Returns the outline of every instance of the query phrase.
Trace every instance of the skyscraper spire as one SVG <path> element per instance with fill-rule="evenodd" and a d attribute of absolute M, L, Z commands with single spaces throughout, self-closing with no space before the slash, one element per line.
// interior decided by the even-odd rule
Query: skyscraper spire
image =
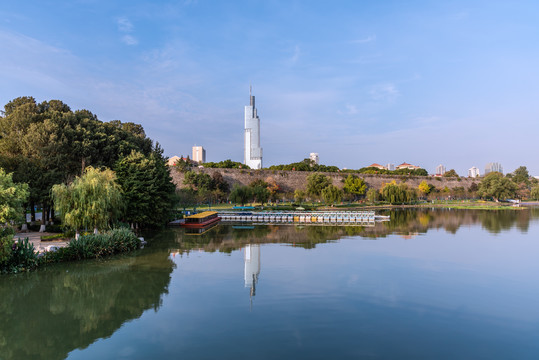
<path fill-rule="evenodd" d="M 262 169 L 262 149 L 260 145 L 260 120 L 257 114 L 255 103 L 255 96 L 252 95 L 252 87 L 250 84 L 250 105 L 245 107 L 245 117 L 244 152 L 244 163 L 252 169 Z"/>

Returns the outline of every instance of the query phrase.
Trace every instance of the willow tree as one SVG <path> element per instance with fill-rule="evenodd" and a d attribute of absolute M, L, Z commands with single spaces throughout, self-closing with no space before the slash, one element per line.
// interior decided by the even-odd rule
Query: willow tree
<path fill-rule="evenodd" d="M 116 175 L 111 169 L 100 170 L 90 166 L 86 168 L 84 173 L 81 177 L 77 177 L 71 184 L 67 185 L 64 184 L 54 185 L 52 189 L 52 194 L 56 210 L 58 210 L 65 225 L 75 230 L 78 239 L 80 229 L 88 229 L 93 228 L 95 234 L 100 229 L 107 228 L 112 221 L 118 218 L 121 213 L 123 204 L 120 186 L 116 182 Z"/>
<path fill-rule="evenodd" d="M 0 167 L 0 265 L 9 259 L 11 253 L 13 242 L 13 237 L 14 231 L 9 225 L 9 223 L 23 219 L 24 215 L 24 204 L 28 195 L 28 188 L 27 184 L 18 184 L 13 182 L 12 173 L 7 173 Z"/>

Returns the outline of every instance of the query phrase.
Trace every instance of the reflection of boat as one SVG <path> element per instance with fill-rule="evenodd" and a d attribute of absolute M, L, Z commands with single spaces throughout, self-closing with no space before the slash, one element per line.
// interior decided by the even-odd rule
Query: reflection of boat
<path fill-rule="evenodd" d="M 218 222 L 214 222 L 214 223 L 208 225 L 204 227 L 194 228 L 186 228 L 185 233 L 187 235 L 201 235 L 218 226 Z"/>
<path fill-rule="evenodd" d="M 186 222 L 180 225 L 187 228 L 203 228 L 218 222 L 222 219 L 218 215 L 218 213 L 214 211 L 206 211 L 201 213 L 193 215 L 186 217 L 185 221 Z"/>
<path fill-rule="evenodd" d="M 251 230 L 255 228 L 253 225 L 233 225 L 232 227 L 233 229 L 246 230 Z"/>

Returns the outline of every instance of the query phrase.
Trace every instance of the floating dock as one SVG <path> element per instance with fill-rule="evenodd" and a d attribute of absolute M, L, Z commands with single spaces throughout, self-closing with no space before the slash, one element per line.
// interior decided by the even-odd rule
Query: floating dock
<path fill-rule="evenodd" d="M 389 221 L 389 216 L 376 215 L 373 211 L 343 211 L 323 212 L 287 211 L 279 212 L 271 211 L 265 212 L 219 212 L 219 216 L 223 222 L 241 222 L 264 223 L 306 224 L 331 224 L 354 225 L 373 224 L 378 221 Z"/>

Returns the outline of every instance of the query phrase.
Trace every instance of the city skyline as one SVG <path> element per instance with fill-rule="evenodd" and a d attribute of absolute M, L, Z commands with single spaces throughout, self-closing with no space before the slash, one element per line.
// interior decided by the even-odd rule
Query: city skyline
<path fill-rule="evenodd" d="M 313 148 L 323 157 L 322 163 L 343 168 L 360 168 L 380 159 L 397 164 L 405 160 L 431 171 L 440 163 L 464 176 L 470 167 L 499 161 L 507 173 L 524 164 L 532 175 L 539 175 L 539 165 L 533 156 L 534 135 L 539 129 L 536 101 L 539 85 L 535 80 L 539 50 L 534 47 L 535 14 L 539 5 L 531 1 L 504 2 L 500 1 L 456 2 L 369 3 L 345 1 L 330 5 L 322 1 L 273 2 L 135 1 L 125 4 L 100 1 L 46 2 L 31 0 L 23 4 L 9 1 L 0 9 L 0 35 L 4 56 L 0 58 L 1 106 L 18 96 L 33 96 L 39 102 L 58 98 L 74 109 L 89 109 L 103 121 L 118 119 L 142 124 L 150 138 L 162 145 L 168 157 L 183 152 L 195 143 L 204 144 L 210 162 L 230 159 L 241 162 L 243 158 L 241 118 L 245 94 L 252 81 L 263 113 L 261 140 L 265 147 L 264 166 L 302 161 Z"/>

